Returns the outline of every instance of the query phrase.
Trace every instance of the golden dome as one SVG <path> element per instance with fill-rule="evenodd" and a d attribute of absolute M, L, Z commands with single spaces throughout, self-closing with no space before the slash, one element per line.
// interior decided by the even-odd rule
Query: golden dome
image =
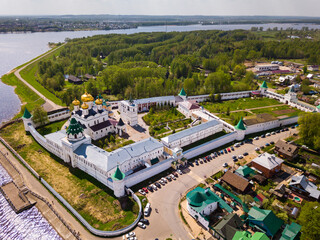
<path fill-rule="evenodd" d="M 82 109 L 88 109 L 90 107 L 85 103 L 84 102 L 81 106 Z"/>
<path fill-rule="evenodd" d="M 81 96 L 81 101 L 84 102 L 89 102 L 94 100 L 94 99 L 91 94 L 88 94 L 87 92 Z"/>
<path fill-rule="evenodd" d="M 80 105 L 80 101 L 76 99 L 71 103 L 75 106 L 79 106 Z"/>
<path fill-rule="evenodd" d="M 103 103 L 102 99 L 96 99 L 95 104 L 97 105 L 101 105 Z"/>

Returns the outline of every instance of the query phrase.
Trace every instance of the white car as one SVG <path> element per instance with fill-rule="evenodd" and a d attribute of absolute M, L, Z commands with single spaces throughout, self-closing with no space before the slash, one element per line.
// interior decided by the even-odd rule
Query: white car
<path fill-rule="evenodd" d="M 254 140 L 259 140 L 259 137 L 255 137 Z"/>
<path fill-rule="evenodd" d="M 146 194 L 145 191 L 144 191 L 141 189 L 138 190 L 138 191 L 140 194 L 145 195 Z"/>
<path fill-rule="evenodd" d="M 267 133 L 266 136 L 271 136 L 271 133 Z"/>
<path fill-rule="evenodd" d="M 159 182 L 161 185 L 165 185 L 165 182 L 161 179 L 160 178 Z"/>
<path fill-rule="evenodd" d="M 240 155 L 239 154 L 238 159 L 242 159 L 243 157 L 244 156 Z"/>
<path fill-rule="evenodd" d="M 135 237 L 135 232 L 130 232 L 127 234 L 126 235 L 127 238 L 134 237 Z"/>
<path fill-rule="evenodd" d="M 183 174 L 181 170 L 179 169 L 177 170 L 178 174 L 182 175 Z"/>
<path fill-rule="evenodd" d="M 139 221 L 138 225 L 140 228 L 145 229 L 146 227 L 146 225 L 144 223 L 140 222 Z"/>
<path fill-rule="evenodd" d="M 137 237 L 129 237 L 128 240 L 137 240 Z"/>
<path fill-rule="evenodd" d="M 167 178 L 166 180 L 163 176 L 161 179 L 164 183 L 167 183 Z"/>
<path fill-rule="evenodd" d="M 257 147 L 256 146 L 255 151 L 259 151 L 260 149 L 261 148 Z"/>
<path fill-rule="evenodd" d="M 274 135 L 277 133 L 275 132 L 270 133 L 273 135 Z"/>
<path fill-rule="evenodd" d="M 176 180 L 176 177 L 172 174 L 168 175 L 174 180 Z"/>
<path fill-rule="evenodd" d="M 146 207 L 144 209 L 144 214 L 145 218 L 147 216 L 149 216 L 151 207 L 150 203 L 147 203 Z"/>
<path fill-rule="evenodd" d="M 151 184 L 151 186 L 154 190 L 158 190 L 158 188 L 153 184 Z"/>

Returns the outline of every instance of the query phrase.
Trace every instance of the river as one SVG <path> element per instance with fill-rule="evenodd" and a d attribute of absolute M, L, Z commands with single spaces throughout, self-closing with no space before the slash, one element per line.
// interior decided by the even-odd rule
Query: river
<path fill-rule="evenodd" d="M 0 34 L 0 77 L 14 68 L 40 55 L 49 50 L 48 42 L 62 42 L 67 38 L 78 38 L 102 34 L 110 34 L 114 33 L 119 34 L 132 34 L 142 32 L 162 32 L 166 31 L 170 32 L 175 31 L 181 32 L 185 31 L 206 30 L 230 30 L 241 29 L 248 30 L 252 27 L 263 27 L 264 29 L 277 27 L 285 29 L 289 28 L 300 29 L 303 27 L 307 27 L 316 29 L 320 29 L 320 25 L 310 24 L 241 24 L 237 25 L 199 25 L 177 26 L 159 26 L 141 27 L 130 29 L 99 31 L 86 31 L 66 32 L 22 33 L 14 33 Z M 14 92 L 14 88 L 6 85 L 0 82 L 0 123 L 10 119 L 20 111 L 21 102 L 18 97 Z"/>

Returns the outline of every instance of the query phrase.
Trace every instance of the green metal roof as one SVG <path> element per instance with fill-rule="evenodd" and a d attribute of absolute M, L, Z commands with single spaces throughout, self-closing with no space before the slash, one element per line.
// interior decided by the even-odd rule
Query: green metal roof
<path fill-rule="evenodd" d="M 270 210 L 259 209 L 258 207 L 254 206 L 253 206 L 248 213 L 248 219 L 251 220 L 259 221 L 263 222 L 264 227 L 269 230 L 272 235 L 273 237 L 281 227 L 284 221 L 275 216 L 275 214 Z"/>
<path fill-rule="evenodd" d="M 181 96 L 187 96 L 186 92 L 185 92 L 184 88 L 182 88 L 179 94 Z"/>
<path fill-rule="evenodd" d="M 236 130 L 246 130 L 246 126 L 245 128 L 244 123 L 242 117 L 241 118 L 238 123 L 235 127 Z"/>
<path fill-rule="evenodd" d="M 119 166 L 117 166 L 117 168 L 113 175 L 112 174 L 112 178 L 113 180 L 117 180 L 119 181 L 124 179 L 125 178 L 125 174 L 119 169 Z"/>
<path fill-rule="evenodd" d="M 25 108 L 24 113 L 22 117 L 23 118 L 28 119 L 32 117 L 32 116 L 26 107 Z"/>
<path fill-rule="evenodd" d="M 261 86 L 261 88 L 268 88 L 266 81 L 264 81 Z"/>
<path fill-rule="evenodd" d="M 320 109 L 320 104 L 316 107 L 319 109 Z"/>
<path fill-rule="evenodd" d="M 241 166 L 234 172 L 236 172 L 241 175 L 245 177 L 255 172 L 254 171 L 254 170 L 249 167 L 246 165 L 242 166 Z"/>
<path fill-rule="evenodd" d="M 233 211 L 233 210 L 225 201 L 220 198 L 208 188 L 206 189 L 200 188 L 202 187 L 198 187 L 188 193 L 186 197 L 187 197 L 188 204 L 191 205 L 194 210 L 198 212 L 201 212 L 206 206 L 215 202 L 218 202 L 219 206 L 224 209 L 230 213 L 234 212 Z"/>
<path fill-rule="evenodd" d="M 77 122 L 75 118 L 72 118 L 70 121 L 69 127 L 68 128 L 66 132 L 68 133 L 66 134 L 73 134 L 71 135 L 77 134 L 83 132 L 83 129 L 81 125 Z"/>
<path fill-rule="evenodd" d="M 297 236 L 301 229 L 301 225 L 297 224 L 293 222 L 292 221 L 291 225 L 289 225 L 287 224 L 283 232 L 282 231 L 282 235 L 280 239 L 281 240 L 295 240 Z"/>
<path fill-rule="evenodd" d="M 253 237 L 252 234 L 250 232 L 246 231 L 237 231 L 232 239 L 233 240 L 270 240 L 266 234 L 259 232 L 254 233 Z"/>

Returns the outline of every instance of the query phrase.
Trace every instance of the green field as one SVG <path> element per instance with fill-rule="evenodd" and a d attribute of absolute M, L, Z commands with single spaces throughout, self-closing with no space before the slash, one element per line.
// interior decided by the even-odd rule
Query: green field
<path fill-rule="evenodd" d="M 39 127 L 37 130 L 40 134 L 44 136 L 45 135 L 61 130 L 62 126 L 66 123 L 67 120 L 61 120 L 63 121 L 59 121 L 48 124 L 44 126 Z"/>
<path fill-rule="evenodd" d="M 224 101 L 216 103 L 211 103 L 205 102 L 207 103 L 201 103 L 202 106 L 212 113 L 220 113 L 227 112 L 229 107 L 229 111 L 242 110 L 261 107 L 276 105 L 282 104 L 281 103 L 274 99 L 264 98 L 250 99 L 252 98 L 239 98 L 241 99 Z"/>
<path fill-rule="evenodd" d="M 184 119 L 185 117 L 184 115 L 179 112 L 176 108 L 170 108 L 172 109 L 164 110 L 157 110 L 152 113 L 153 112 L 150 112 L 144 116 L 143 115 L 143 120 L 145 121 L 147 125 L 152 126 L 158 125 L 177 120 Z"/>
<path fill-rule="evenodd" d="M 253 114 L 247 111 L 240 111 L 238 112 L 231 112 L 228 116 L 226 113 L 218 114 L 217 116 L 227 122 L 231 124 L 232 125 L 236 125 L 242 116 L 243 119 L 244 117 L 253 115 Z"/>
<path fill-rule="evenodd" d="M 108 188 L 92 177 L 78 169 L 75 169 L 66 164 L 60 159 L 49 153 L 36 142 L 32 136 L 25 134 L 24 126 L 22 122 L 18 122 L 11 125 L 1 130 L 0 134 L 38 173 L 45 180 L 63 197 L 94 227 L 101 230 L 114 230 L 122 228 L 132 223 L 137 216 L 139 210 L 137 204 L 130 198 L 118 199 L 113 195 L 113 191 Z M 46 127 L 41 129 L 46 133 L 51 131 L 55 131 L 54 127 L 50 129 Z M 56 127 L 58 123 L 51 125 Z"/>
<path fill-rule="evenodd" d="M 267 108 L 252 110 L 250 111 L 253 112 L 255 114 L 268 113 L 276 117 L 284 116 L 291 117 L 299 115 L 299 114 L 303 112 L 299 110 L 286 105 L 282 105 L 284 106 L 280 106 Z"/>

